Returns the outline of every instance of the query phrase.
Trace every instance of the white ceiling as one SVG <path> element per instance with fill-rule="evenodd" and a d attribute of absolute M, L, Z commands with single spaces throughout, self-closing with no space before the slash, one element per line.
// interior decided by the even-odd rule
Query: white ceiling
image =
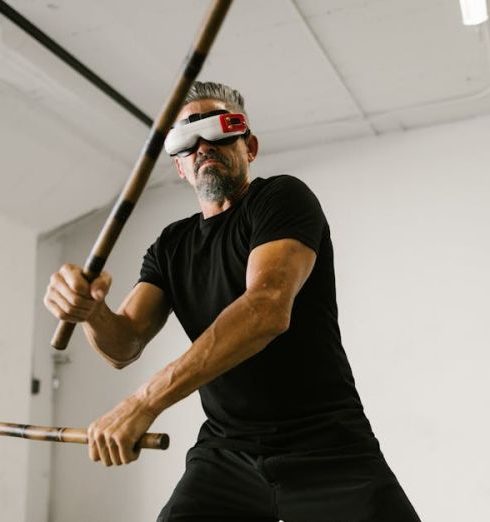
<path fill-rule="evenodd" d="M 228 83 L 244 92 L 254 130 L 260 137 L 262 154 L 296 147 L 398 131 L 476 116 L 490 112 L 490 59 L 487 26 L 463 27 L 457 0 L 235 0 L 199 79 Z M 112 201 L 121 189 L 148 134 L 148 128 L 0 14 L 0 213 L 39 232 L 50 230 Z M 9 4 L 153 118 L 158 112 L 170 90 L 209 3 L 203 0 L 11 0 Z M 175 179 L 163 157 L 151 179 L 153 183 Z"/>

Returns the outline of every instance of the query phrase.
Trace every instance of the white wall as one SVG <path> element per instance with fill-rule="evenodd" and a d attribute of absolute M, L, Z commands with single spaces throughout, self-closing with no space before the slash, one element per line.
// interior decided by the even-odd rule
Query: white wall
<path fill-rule="evenodd" d="M 29 414 L 31 373 L 31 356 L 34 319 L 34 292 L 36 249 L 36 236 L 26 228 L 6 220 L 0 216 L 0 237 L 2 248 L 0 259 L 0 272 L 2 276 L 2 299 L 0 299 L 0 422 L 27 423 Z M 26 520 L 26 505 L 29 447 L 27 442 L 19 439 L 0 437 L 0 520 L 22 522 Z"/>
<path fill-rule="evenodd" d="M 39 393 L 31 396 L 30 405 L 29 423 L 36 425 L 53 425 L 53 356 L 56 352 L 51 348 L 49 343 L 54 331 L 57 321 L 42 304 L 43 298 L 50 275 L 59 267 L 60 262 L 61 246 L 56 237 L 39 237 L 37 249 L 35 292 L 33 304 L 34 314 L 32 353 L 32 375 L 41 382 Z M 48 522 L 51 477 L 52 443 L 28 442 L 29 454 L 28 462 L 27 511 L 26 522 Z"/>
<path fill-rule="evenodd" d="M 486 138 L 490 130 L 490 118 L 486 118 L 403 134 L 332 145 L 261 158 L 254 167 L 254 174 L 266 177 L 278 173 L 292 173 L 305 180 L 319 196 L 331 227 L 335 253 L 340 324 L 344 341 L 366 409 L 387 458 L 425 522 L 489 521 L 487 466 L 490 461 L 488 407 L 489 328 L 487 298 L 490 289 L 488 225 L 490 218 L 488 165 L 490 156 Z M 139 461 L 123 469 L 105 469 L 86 460 L 85 449 L 57 445 L 54 451 L 52 522 L 153 520 L 183 471 L 185 451 L 193 442 L 202 417 L 196 393 L 161 416 L 152 428 L 171 433 L 171 448 L 162 454 L 145 452 Z M 136 388 L 143 380 L 180 354 L 189 344 L 173 318 L 138 363 L 122 372 L 113 371 L 88 350 L 78 330 L 69 351 L 73 363 L 63 368 L 60 389 L 56 395 L 57 424 L 86 425 Z M 137 278 L 142 253 L 166 223 L 195 211 L 193 194 L 179 185 L 148 191 L 141 200 L 107 265 L 115 279 L 109 303 L 116 306 Z M 103 221 L 98 215 L 65 230 L 63 260 L 82 263 Z"/>
<path fill-rule="evenodd" d="M 470 520 L 476 522 L 490 520 L 488 478 L 490 423 L 488 416 L 490 389 L 488 376 L 490 336 L 488 297 L 490 293 L 490 237 L 488 231 L 490 220 L 490 149 L 488 145 L 489 117 L 407 133 L 363 140 L 264 158 L 260 168 L 268 174 L 290 172 L 304 179 L 319 196 L 331 227 L 334 246 L 340 322 L 344 345 L 349 356 L 368 415 L 380 440 L 385 454 L 425 522 Z"/>
<path fill-rule="evenodd" d="M 24 424 L 51 425 L 52 421 L 52 364 L 49 343 L 55 321 L 41 305 L 48 276 L 59 264 L 59 244 L 51 239 L 43 239 L 39 245 L 35 232 L 0 217 L 0 236 L 4 250 L 0 262 L 0 270 L 3 274 L 2 297 L 0 304 L 0 421 Z M 0 520 L 20 522 L 48 522 L 49 489 L 51 473 L 51 444 L 25 441 L 15 438 L 0 438 Z M 31 396 L 31 376 L 40 380 L 40 392 Z"/>

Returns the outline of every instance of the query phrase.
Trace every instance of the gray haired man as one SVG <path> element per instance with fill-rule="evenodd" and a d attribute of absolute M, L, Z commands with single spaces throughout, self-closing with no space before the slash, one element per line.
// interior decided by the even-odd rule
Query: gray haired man
<path fill-rule="evenodd" d="M 52 278 L 44 301 L 59 319 L 82 323 L 90 344 L 111 364 L 119 369 L 136 360 L 173 310 L 191 340 L 190 348 L 89 428 L 90 457 L 107 465 L 128 463 L 139 457 L 133 446 L 161 412 L 198 389 L 207 418 L 186 458 L 186 471 L 157 519 L 161 522 L 273 522 L 282 519 L 288 522 L 415 522 L 420 520 L 384 459 L 362 406 L 342 343 L 338 325 L 333 254 L 328 223 L 316 197 L 301 180 L 287 175 L 250 179 L 250 164 L 258 153 L 258 140 L 251 130 L 241 94 L 225 85 L 195 82 L 164 147 L 175 160 L 177 173 L 194 188 L 202 212 L 166 226 L 145 254 L 139 280 L 115 313 L 104 302 L 111 279 L 106 272 L 89 285 L 82 277 L 80 267 L 65 264 Z"/>

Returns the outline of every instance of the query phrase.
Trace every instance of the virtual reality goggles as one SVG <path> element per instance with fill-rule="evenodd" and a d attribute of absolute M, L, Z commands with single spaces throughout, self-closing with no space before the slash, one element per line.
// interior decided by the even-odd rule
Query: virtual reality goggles
<path fill-rule="evenodd" d="M 171 156 L 185 157 L 191 154 L 197 150 L 198 143 L 201 138 L 211 143 L 218 145 L 227 145 L 232 143 L 242 136 L 247 137 L 250 132 L 247 125 L 245 115 L 241 113 L 231 113 L 225 110 L 216 110 L 201 114 L 194 114 L 187 118 L 176 123 L 168 133 L 164 143 L 165 150 Z"/>

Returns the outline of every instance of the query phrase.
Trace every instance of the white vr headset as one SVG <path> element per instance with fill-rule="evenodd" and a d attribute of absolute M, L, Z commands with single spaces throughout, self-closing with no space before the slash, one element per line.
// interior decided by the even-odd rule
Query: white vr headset
<path fill-rule="evenodd" d="M 196 151 L 200 139 L 219 145 L 226 145 L 232 143 L 242 136 L 247 136 L 250 132 L 247 125 L 245 115 L 241 113 L 231 113 L 225 110 L 216 110 L 201 114 L 194 114 L 187 118 L 176 123 L 168 133 L 164 143 L 165 151 L 171 156 L 185 157 Z"/>

